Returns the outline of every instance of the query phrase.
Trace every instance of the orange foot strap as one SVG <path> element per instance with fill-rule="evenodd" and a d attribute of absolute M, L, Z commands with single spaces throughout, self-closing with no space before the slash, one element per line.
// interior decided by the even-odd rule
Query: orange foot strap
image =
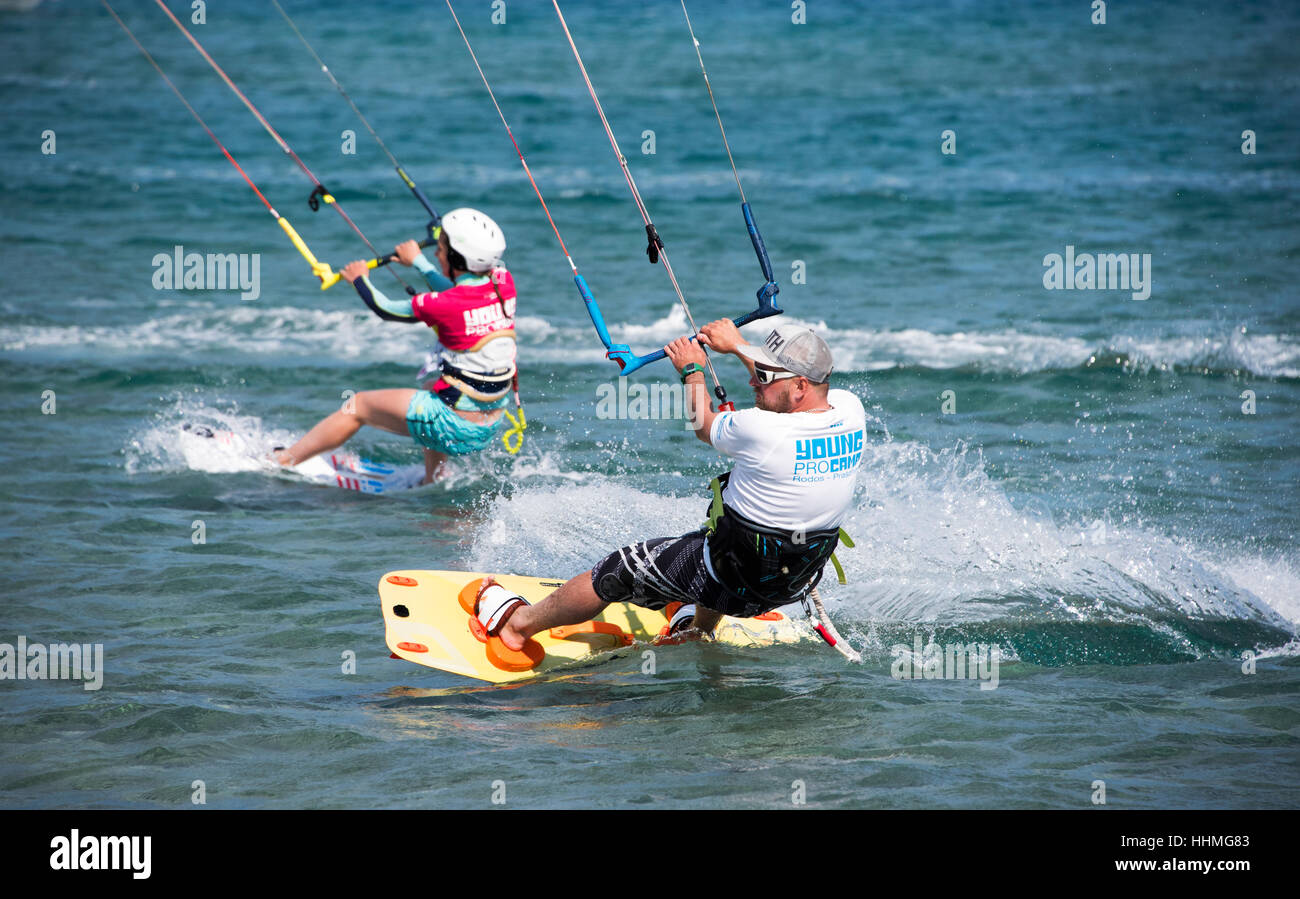
<path fill-rule="evenodd" d="M 589 621 L 574 625 L 567 625 L 551 628 L 549 633 L 552 638 L 561 639 L 589 635 L 613 636 L 616 640 L 616 645 L 625 646 L 632 645 L 635 641 L 634 636 L 613 623 L 598 621 Z"/>
<path fill-rule="evenodd" d="M 522 650 L 513 650 L 507 647 L 497 635 L 489 635 L 477 617 L 478 598 L 485 589 L 496 582 L 489 577 L 474 580 L 465 585 L 458 594 L 458 602 L 469 615 L 468 626 L 471 633 L 481 642 L 485 644 L 485 653 L 489 663 L 502 670 L 512 672 L 528 671 L 538 666 L 545 657 L 545 649 L 533 639 L 527 640 Z"/>
<path fill-rule="evenodd" d="M 671 632 L 671 626 L 667 624 L 659 630 L 657 639 L 654 640 L 655 645 L 670 645 L 682 642 L 680 639 L 669 639 Z M 683 603 L 676 601 L 667 604 L 660 612 L 671 622 L 672 618 L 681 607 Z"/>
<path fill-rule="evenodd" d="M 462 608 L 471 616 L 477 616 L 477 602 L 482 590 L 494 582 L 493 578 L 489 577 L 474 580 L 468 583 L 459 591 L 458 600 Z"/>

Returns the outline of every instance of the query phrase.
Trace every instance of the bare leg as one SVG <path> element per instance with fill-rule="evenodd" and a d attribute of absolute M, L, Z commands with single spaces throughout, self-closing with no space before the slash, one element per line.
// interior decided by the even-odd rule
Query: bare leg
<path fill-rule="evenodd" d="M 599 614 L 607 604 L 596 594 L 592 585 L 591 574 L 589 570 L 570 580 L 535 605 L 521 607 L 510 616 L 499 632 L 502 642 L 509 648 L 517 650 L 522 648 L 527 638 L 548 628 L 585 622 Z M 723 617 L 722 613 L 697 605 L 694 621 L 690 629 L 684 635 L 694 632 L 697 638 L 710 634 Z"/>
<path fill-rule="evenodd" d="M 412 389 L 390 389 L 360 392 L 350 399 L 340 409 L 321 421 L 289 449 L 276 452 L 276 459 L 283 465 L 297 465 L 321 453 L 335 449 L 352 437 L 364 424 L 402 435 L 409 435 L 405 416 L 407 407 L 416 391 Z"/>
<path fill-rule="evenodd" d="M 694 619 L 692 624 L 692 628 L 698 631 L 703 635 L 711 634 L 714 629 L 723 617 L 722 613 L 706 608 L 697 604 Z"/>
<path fill-rule="evenodd" d="M 434 482 L 442 465 L 447 461 L 448 455 L 425 448 L 424 452 L 425 472 L 424 484 L 430 484 Z"/>
<path fill-rule="evenodd" d="M 549 628 L 564 625 L 581 623 L 592 619 L 604 609 L 606 603 L 597 596 L 591 582 L 591 571 L 589 570 L 573 578 L 535 605 L 521 607 L 512 614 L 500 631 L 499 636 L 508 648 L 518 650 L 522 648 L 527 638 Z"/>

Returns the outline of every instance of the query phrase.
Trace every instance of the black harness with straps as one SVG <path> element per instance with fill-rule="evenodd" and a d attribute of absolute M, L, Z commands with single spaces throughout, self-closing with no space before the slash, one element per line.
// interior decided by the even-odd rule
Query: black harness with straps
<path fill-rule="evenodd" d="M 742 617 L 751 617 L 780 606 L 802 600 L 821 579 L 824 567 L 838 546 L 841 532 L 839 528 L 808 531 L 788 531 L 760 525 L 735 511 L 722 500 L 722 490 L 731 475 L 728 471 L 711 482 L 713 498 L 705 531 L 709 556 L 716 578 L 731 597 L 746 606 Z"/>

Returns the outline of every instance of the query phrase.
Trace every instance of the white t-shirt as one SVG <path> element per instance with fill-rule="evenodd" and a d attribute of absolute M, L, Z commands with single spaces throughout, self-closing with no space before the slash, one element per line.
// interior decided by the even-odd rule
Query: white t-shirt
<path fill-rule="evenodd" d="M 736 461 L 722 498 L 731 508 L 760 525 L 792 531 L 837 528 L 852 502 L 854 484 L 861 459 L 865 432 L 865 412 L 858 398 L 846 390 L 829 390 L 828 402 L 833 408 L 826 412 L 777 413 L 754 408 L 718 414 L 709 433 L 713 446 Z"/>

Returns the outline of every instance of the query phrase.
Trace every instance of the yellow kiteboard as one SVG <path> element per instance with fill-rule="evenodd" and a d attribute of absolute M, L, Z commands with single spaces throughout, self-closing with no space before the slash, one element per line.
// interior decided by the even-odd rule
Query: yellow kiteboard
<path fill-rule="evenodd" d="M 535 635 L 533 640 L 543 652 L 532 666 L 523 670 L 507 670 L 493 661 L 476 620 L 466 612 L 458 598 L 465 586 L 490 575 L 482 573 L 450 571 L 406 570 L 388 573 L 379 581 L 379 593 L 385 624 L 387 645 L 395 656 L 418 664 L 493 683 L 519 681 L 632 644 L 654 642 L 667 632 L 668 620 L 663 614 L 628 603 L 610 604 L 593 622 L 555 629 Z M 738 646 L 759 646 L 797 642 L 814 637 L 809 628 L 776 610 L 756 619 L 724 618 L 714 632 L 714 641 Z M 563 584 L 563 580 L 497 574 L 491 575 L 498 583 L 535 604 Z"/>

